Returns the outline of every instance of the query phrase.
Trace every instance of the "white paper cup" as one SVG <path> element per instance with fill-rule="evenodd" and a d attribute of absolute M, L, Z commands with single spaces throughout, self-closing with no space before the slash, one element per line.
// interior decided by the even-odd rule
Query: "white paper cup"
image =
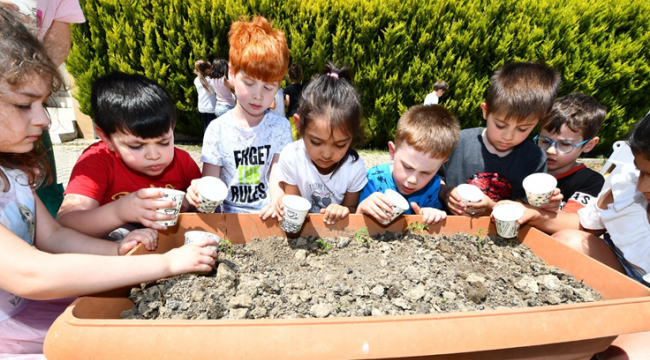
<path fill-rule="evenodd" d="M 507 204 L 495 207 L 492 213 L 493 217 L 494 215 L 496 229 L 499 236 L 507 239 L 516 237 L 520 227 L 517 221 L 524 215 L 524 209 L 520 206 Z"/>
<path fill-rule="evenodd" d="M 539 207 L 544 204 L 548 203 L 553 191 L 557 186 L 557 179 L 552 175 L 545 173 L 536 173 L 528 176 L 523 180 L 523 186 L 525 190 L 527 198 L 529 204 L 533 206 Z"/>
<path fill-rule="evenodd" d="M 185 239 L 185 244 L 191 243 L 207 238 L 215 240 L 218 245 L 222 239 L 218 235 L 211 233 L 203 231 L 189 231 L 184 233 Z M 217 251 L 217 246 L 208 245 L 204 247 L 210 249 Z"/>
<path fill-rule="evenodd" d="M 292 195 L 287 195 L 282 198 L 282 202 L 284 206 L 284 214 L 280 227 L 287 233 L 298 233 L 300 230 L 307 214 L 311 208 L 311 203 L 306 199 L 300 196 Z"/>
<path fill-rule="evenodd" d="M 198 211 L 204 213 L 214 213 L 217 207 L 224 201 L 228 194 L 228 189 L 225 183 L 217 177 L 207 176 L 198 180 L 197 184 L 199 204 Z"/>
<path fill-rule="evenodd" d="M 390 200 L 392 204 L 393 214 L 386 212 L 391 218 L 389 221 L 383 221 L 382 224 L 387 225 L 391 223 L 394 219 L 410 208 L 408 201 L 399 193 L 391 189 L 386 189 L 385 194 Z"/>
<path fill-rule="evenodd" d="M 156 188 L 156 190 L 164 191 L 164 196 L 156 199 L 159 200 L 170 200 L 176 202 L 176 207 L 163 209 L 164 208 L 155 209 L 155 211 L 160 213 L 167 214 L 173 214 L 177 216 L 180 212 L 181 207 L 185 196 L 185 192 L 178 190 L 163 188 Z M 155 221 L 159 224 L 167 226 L 175 226 L 177 222 L 177 217 L 173 218 L 175 219 L 160 221 Z"/>
<path fill-rule="evenodd" d="M 485 195 L 483 193 L 477 186 L 469 184 L 459 184 L 456 188 L 458 194 L 461 198 L 462 205 L 466 205 L 468 203 L 475 203 L 481 201 Z"/>

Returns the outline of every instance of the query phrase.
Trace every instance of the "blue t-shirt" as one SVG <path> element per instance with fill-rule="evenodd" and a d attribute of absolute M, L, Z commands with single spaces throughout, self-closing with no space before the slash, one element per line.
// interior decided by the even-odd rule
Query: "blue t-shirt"
<path fill-rule="evenodd" d="M 376 166 L 368 170 L 367 174 L 368 182 L 361 192 L 359 202 L 360 203 L 375 192 L 379 192 L 384 193 L 388 188 L 399 192 L 393 178 L 389 163 Z M 431 208 L 442 209 L 442 205 L 438 198 L 440 187 L 440 177 L 436 174 L 429 183 L 419 190 L 409 195 L 400 194 L 404 196 L 409 203 L 414 202 L 422 208 L 426 207 Z M 410 208 L 403 214 L 414 214 L 413 210 Z"/>

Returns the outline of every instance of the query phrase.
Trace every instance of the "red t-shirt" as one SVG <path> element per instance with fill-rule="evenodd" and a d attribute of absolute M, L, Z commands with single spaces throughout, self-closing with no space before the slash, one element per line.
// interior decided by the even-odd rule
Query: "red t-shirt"
<path fill-rule="evenodd" d="M 72 171 L 69 183 L 64 194 L 76 194 L 88 196 L 100 202 L 100 206 L 116 200 L 125 195 L 143 188 L 161 187 L 185 191 L 190 185 L 192 180 L 201 177 L 201 172 L 197 164 L 186 151 L 174 147 L 174 159 L 161 175 L 153 177 L 132 170 L 122 161 L 118 154 L 110 151 L 104 142 L 98 142 L 88 147 L 79 158 Z"/>

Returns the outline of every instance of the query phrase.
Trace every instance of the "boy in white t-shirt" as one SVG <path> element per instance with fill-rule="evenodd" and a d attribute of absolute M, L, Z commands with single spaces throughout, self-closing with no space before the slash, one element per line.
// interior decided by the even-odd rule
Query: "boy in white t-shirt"
<path fill-rule="evenodd" d="M 235 108 L 220 117 L 218 121 L 211 122 L 205 133 L 201 160 L 204 164 L 202 175 L 218 177 L 229 187 L 228 195 L 224 202 L 224 211 L 242 213 L 258 212 L 270 202 L 272 191 L 277 191 L 277 181 L 270 181 L 271 170 L 275 165 L 283 148 L 292 141 L 291 126 L 287 119 L 278 116 L 267 111 L 272 102 L 282 80 L 286 74 L 289 61 L 289 53 L 284 34 L 278 30 L 274 30 L 266 19 L 258 16 L 252 20 L 235 22 L 231 27 L 229 34 L 229 78 L 233 80 L 237 101 Z M 195 180 L 187 191 L 188 202 L 193 205 L 198 205 L 198 194 Z M 275 184 L 276 189 L 269 188 L 269 184 Z M 255 60 L 264 59 L 262 64 Z"/>

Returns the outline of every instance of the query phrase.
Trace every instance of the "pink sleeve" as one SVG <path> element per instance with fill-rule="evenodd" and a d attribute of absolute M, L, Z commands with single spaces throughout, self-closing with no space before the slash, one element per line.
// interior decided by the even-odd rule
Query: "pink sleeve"
<path fill-rule="evenodd" d="M 54 21 L 57 21 L 67 23 L 81 23 L 85 22 L 85 18 L 78 0 L 37 0 L 37 15 L 39 19 L 39 30 L 38 32 L 39 40 L 42 40 Z"/>

